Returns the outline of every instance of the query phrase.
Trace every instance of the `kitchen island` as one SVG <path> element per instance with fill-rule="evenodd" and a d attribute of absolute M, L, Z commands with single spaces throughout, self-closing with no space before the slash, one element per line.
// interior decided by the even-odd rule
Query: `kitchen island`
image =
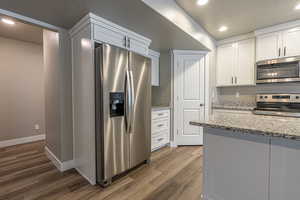
<path fill-rule="evenodd" d="M 204 200 L 294 200 L 299 199 L 300 195 L 300 119 L 294 118 L 263 116 L 248 114 L 219 114 L 212 115 L 210 120 L 198 122 L 194 121 L 190 124 L 204 127 L 204 193 Z"/>

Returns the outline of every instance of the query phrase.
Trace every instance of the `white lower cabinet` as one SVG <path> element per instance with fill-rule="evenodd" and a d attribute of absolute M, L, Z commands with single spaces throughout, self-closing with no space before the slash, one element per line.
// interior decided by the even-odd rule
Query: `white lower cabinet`
<path fill-rule="evenodd" d="M 152 111 L 152 115 L 151 134 L 151 151 L 154 151 L 170 143 L 170 110 L 168 109 L 164 110 L 160 110 Z"/>

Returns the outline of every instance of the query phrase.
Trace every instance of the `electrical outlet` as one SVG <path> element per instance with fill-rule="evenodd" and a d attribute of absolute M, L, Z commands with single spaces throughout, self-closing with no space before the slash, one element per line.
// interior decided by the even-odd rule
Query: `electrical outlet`
<path fill-rule="evenodd" d="M 36 130 L 40 130 L 40 128 L 39 124 L 35 124 L 34 129 Z"/>

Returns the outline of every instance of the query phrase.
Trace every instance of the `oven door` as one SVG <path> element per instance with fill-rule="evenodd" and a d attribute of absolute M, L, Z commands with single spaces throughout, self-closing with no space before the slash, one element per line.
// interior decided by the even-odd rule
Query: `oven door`
<path fill-rule="evenodd" d="M 280 116 L 291 117 L 295 117 L 299 118 L 300 116 L 300 103 L 293 103 L 285 102 L 287 103 L 279 102 L 281 103 L 277 102 L 258 102 L 257 104 L 257 108 L 254 109 L 253 113 L 259 115 L 263 115 Z"/>
<path fill-rule="evenodd" d="M 300 81 L 300 75 L 299 77 L 300 69 L 299 71 L 300 64 L 299 66 L 299 61 L 295 61 L 293 62 L 279 63 L 273 64 L 269 64 L 257 65 L 257 83 L 264 83 L 285 82 L 295 82 Z"/>

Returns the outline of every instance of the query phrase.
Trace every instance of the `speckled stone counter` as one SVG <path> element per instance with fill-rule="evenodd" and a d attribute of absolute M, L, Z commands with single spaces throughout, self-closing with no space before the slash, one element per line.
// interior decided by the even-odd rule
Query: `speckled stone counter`
<path fill-rule="evenodd" d="M 191 122 L 191 124 L 204 127 L 204 132 L 203 139 L 204 149 L 203 168 L 204 172 L 203 191 L 203 200 L 282 200 L 299 199 L 300 193 L 299 187 L 300 183 L 300 119 L 268 116 L 253 115 L 249 113 L 245 114 L 231 112 L 214 114 L 210 120 L 201 122 Z"/>
<path fill-rule="evenodd" d="M 194 121 L 189 124 L 196 125 L 206 127 L 223 129 L 224 130 L 230 130 L 236 132 L 241 132 L 251 134 L 271 136 L 276 137 L 280 137 L 288 139 L 300 140 L 300 118 L 281 117 L 267 116 L 258 115 L 250 114 L 216 114 L 211 116 L 210 120 L 204 121 Z"/>
<path fill-rule="evenodd" d="M 240 106 L 236 105 L 238 106 L 230 105 L 213 105 L 213 109 L 217 109 L 230 110 L 246 111 L 253 111 L 255 107 L 251 106 Z"/>
<path fill-rule="evenodd" d="M 152 106 L 152 111 L 156 111 L 165 110 L 169 110 L 170 108 L 170 106 L 165 106 L 161 105 L 163 106 Z"/>

